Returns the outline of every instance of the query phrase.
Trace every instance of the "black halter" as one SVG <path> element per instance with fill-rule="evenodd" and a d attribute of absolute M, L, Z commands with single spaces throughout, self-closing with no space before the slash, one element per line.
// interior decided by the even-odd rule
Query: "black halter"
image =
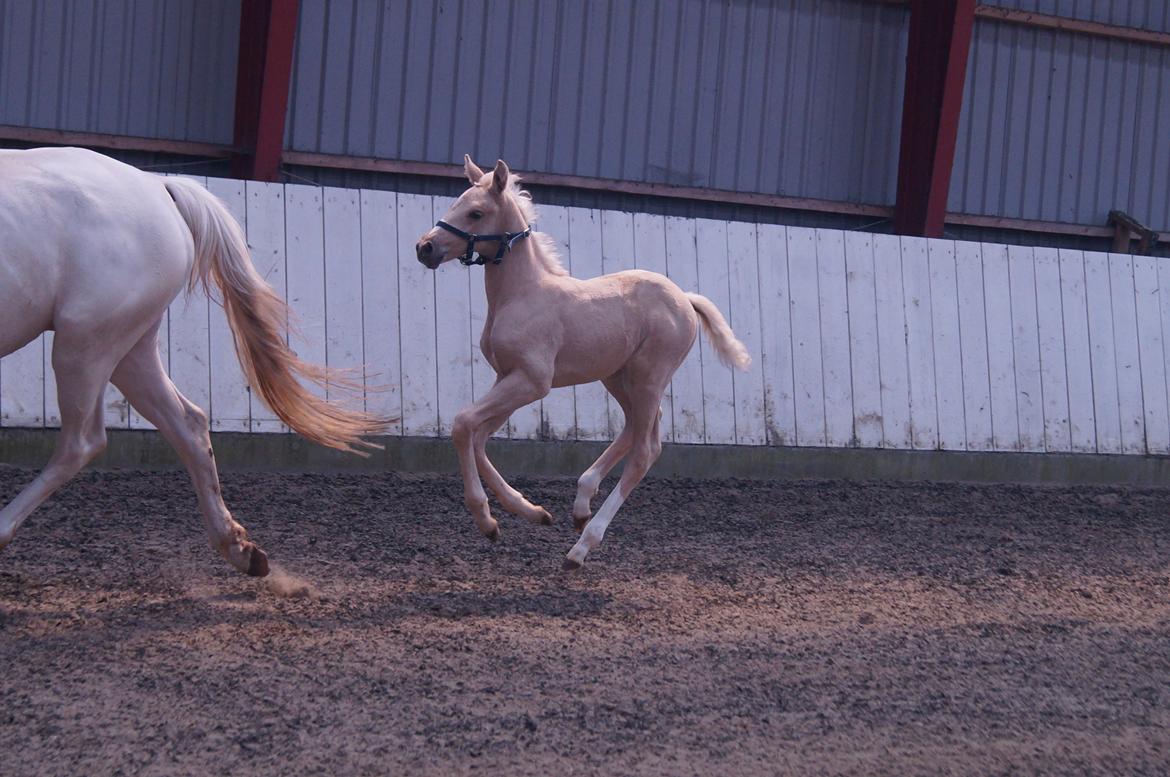
<path fill-rule="evenodd" d="M 467 241 L 466 251 L 458 257 L 463 266 L 484 265 L 489 261 L 481 254 L 477 254 L 475 249 L 476 243 L 486 241 L 499 241 L 499 246 L 496 254 L 492 259 L 493 264 L 500 264 L 508 250 L 512 248 L 514 243 L 530 236 L 533 228 L 530 224 L 522 232 L 506 232 L 501 234 L 479 235 L 466 232 L 440 219 L 435 225 Z"/>

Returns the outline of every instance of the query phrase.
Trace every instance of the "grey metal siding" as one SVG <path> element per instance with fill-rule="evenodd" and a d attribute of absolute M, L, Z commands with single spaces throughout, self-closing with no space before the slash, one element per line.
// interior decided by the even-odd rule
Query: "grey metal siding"
<path fill-rule="evenodd" d="M 885 204 L 893 200 L 906 28 L 906 9 L 849 0 L 586 0 L 577 3 L 528 0 L 329 0 L 304 4 L 299 23 L 287 139 L 292 150 L 447 163 L 458 162 L 467 151 L 486 163 L 501 155 L 517 169 Z"/>
<path fill-rule="evenodd" d="M 1166 185 L 1170 170 L 1170 54 L 1165 47 L 982 21 L 975 26 L 948 209 L 966 213 L 1103 225 L 1109 209 L 1122 209 L 1155 229 L 1170 229 L 1170 201 Z M 1155 21 L 1160 27 L 1170 23 L 1170 6 L 1162 6 Z"/>
<path fill-rule="evenodd" d="M 0 0 L 0 124 L 222 143 L 231 143 L 239 27 L 239 0 Z"/>

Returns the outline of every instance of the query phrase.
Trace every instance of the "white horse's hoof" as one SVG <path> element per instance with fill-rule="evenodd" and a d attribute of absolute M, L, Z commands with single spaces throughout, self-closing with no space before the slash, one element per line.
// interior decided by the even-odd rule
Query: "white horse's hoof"
<path fill-rule="evenodd" d="M 566 572 L 574 572 L 582 568 L 582 564 L 570 558 L 565 558 L 562 565 L 562 570 Z"/>
<path fill-rule="evenodd" d="M 581 517 L 573 516 L 573 522 L 574 530 L 577 534 L 581 534 L 593 516 L 588 515 L 587 516 Z"/>

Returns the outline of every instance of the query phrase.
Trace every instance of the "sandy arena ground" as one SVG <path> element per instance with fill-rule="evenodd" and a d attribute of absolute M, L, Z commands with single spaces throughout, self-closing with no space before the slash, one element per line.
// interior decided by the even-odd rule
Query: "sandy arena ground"
<path fill-rule="evenodd" d="M 227 474 L 227 502 L 288 576 L 259 581 L 238 575 L 208 550 L 185 475 L 177 473 L 84 473 L 32 518 L 0 557 L 0 769 L 2 775 L 224 774 L 583 775 L 948 774 L 1166 774 L 1170 765 L 1170 489 L 650 480 L 636 491 L 583 571 L 567 578 L 558 568 L 574 538 L 567 519 L 574 483 L 560 478 L 516 482 L 561 519 L 550 529 L 505 517 L 501 544 L 492 547 L 472 528 L 455 476 Z M 0 499 L 11 498 L 33 473 L 0 466 Z"/>

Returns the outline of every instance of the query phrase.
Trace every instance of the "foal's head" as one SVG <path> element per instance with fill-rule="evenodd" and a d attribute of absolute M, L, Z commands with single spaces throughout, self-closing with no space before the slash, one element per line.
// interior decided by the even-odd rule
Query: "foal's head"
<path fill-rule="evenodd" d="M 499 236 L 515 234 L 526 229 L 529 214 L 511 189 L 515 188 L 509 168 L 503 160 L 498 161 L 493 171 L 487 174 L 472 161 L 469 155 L 465 155 L 465 172 L 471 185 L 455 202 L 439 223 L 448 227 L 437 225 L 424 234 L 415 246 L 418 261 L 433 270 L 444 262 L 462 256 L 469 256 L 469 240 L 485 235 L 485 239 L 474 241 L 474 249 L 485 257 L 495 256 L 500 246 Z"/>

